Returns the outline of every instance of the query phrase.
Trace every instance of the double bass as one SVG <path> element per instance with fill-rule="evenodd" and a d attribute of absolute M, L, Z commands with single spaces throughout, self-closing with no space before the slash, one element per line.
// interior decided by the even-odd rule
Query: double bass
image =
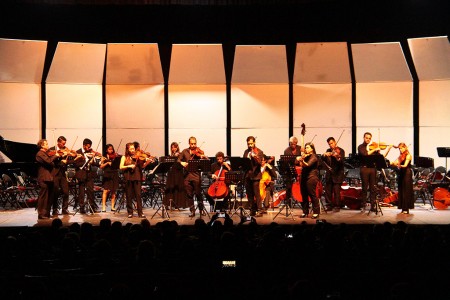
<path fill-rule="evenodd" d="M 212 183 L 208 189 L 208 194 L 211 198 L 216 199 L 224 198 L 229 193 L 228 188 L 226 184 L 225 183 L 225 173 L 227 172 L 222 165 L 221 168 L 214 173 L 216 175 L 217 179 Z"/>

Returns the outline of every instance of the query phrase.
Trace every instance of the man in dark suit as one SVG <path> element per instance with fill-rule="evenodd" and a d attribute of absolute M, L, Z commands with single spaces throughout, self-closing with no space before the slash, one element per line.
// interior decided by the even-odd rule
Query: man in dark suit
<path fill-rule="evenodd" d="M 246 171 L 245 180 L 245 187 L 250 207 L 250 215 L 258 217 L 261 216 L 261 212 L 257 210 L 261 208 L 261 196 L 259 190 L 259 184 L 262 177 L 261 170 L 261 164 L 264 158 L 264 154 L 262 150 L 256 147 L 255 141 L 256 141 L 255 137 L 250 136 L 246 139 L 248 148 L 244 151 L 243 158 L 246 158 L 250 160 L 250 168 Z"/>
<path fill-rule="evenodd" d="M 344 165 L 345 152 L 342 148 L 338 147 L 334 137 L 328 137 L 327 142 L 330 147 L 322 156 L 322 161 L 326 167 L 325 184 L 325 193 L 326 201 L 331 207 L 335 212 L 339 212 L 340 208 L 340 192 L 341 186 L 345 178 Z"/>

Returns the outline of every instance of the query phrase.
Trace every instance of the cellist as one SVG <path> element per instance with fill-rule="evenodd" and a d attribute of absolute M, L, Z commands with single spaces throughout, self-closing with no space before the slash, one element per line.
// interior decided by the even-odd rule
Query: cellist
<path fill-rule="evenodd" d="M 271 161 L 273 161 L 274 157 L 268 157 L 264 155 L 261 161 L 261 177 L 259 186 L 261 199 L 261 206 L 259 209 L 262 214 L 267 213 L 267 209 L 269 208 L 270 204 L 270 199 L 273 195 L 274 187 L 274 180 L 276 179 L 277 175 L 275 171 L 275 168 L 271 165 Z"/>
<path fill-rule="evenodd" d="M 230 198 L 229 194 L 229 190 L 225 183 L 225 173 L 232 170 L 231 166 L 229 162 L 225 161 L 225 156 L 223 152 L 220 151 L 215 154 L 216 160 L 217 161 L 211 164 L 211 177 L 213 181 L 210 187 L 214 187 L 214 185 L 218 185 L 219 181 L 224 184 L 226 189 L 226 194 L 224 198 L 223 196 L 223 201 L 216 203 L 216 209 L 221 211 L 225 210 Z M 205 195 L 210 205 L 214 205 L 214 199 L 217 195 L 217 191 L 213 191 L 211 195 L 209 188 L 208 191 Z"/>

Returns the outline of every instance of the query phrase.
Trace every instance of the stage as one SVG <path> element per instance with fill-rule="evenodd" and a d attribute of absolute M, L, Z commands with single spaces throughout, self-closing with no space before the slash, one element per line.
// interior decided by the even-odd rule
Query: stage
<path fill-rule="evenodd" d="M 415 208 L 411 210 L 409 215 L 401 214 L 397 207 L 381 207 L 381 213 L 376 214 L 367 210 L 364 213 L 359 210 L 352 210 L 344 208 L 338 212 L 328 211 L 322 211 L 318 219 L 304 218 L 299 218 L 302 213 L 300 208 L 296 206 L 292 210 L 292 214 L 284 208 L 280 212 L 279 208 L 270 209 L 267 214 L 254 218 L 257 224 L 262 225 L 268 225 L 273 222 L 283 225 L 297 225 L 305 222 L 308 224 L 314 224 L 319 220 L 333 224 L 382 224 L 385 222 L 389 222 L 393 224 L 402 221 L 408 224 L 421 225 L 444 225 L 450 223 L 450 210 L 444 210 L 432 209 L 430 205 L 419 200 L 415 204 Z M 50 226 L 53 218 L 42 220 L 38 220 L 35 208 L 24 208 L 15 210 L 15 209 L 0 210 L 0 227 L 21 227 Z M 138 218 L 136 212 L 132 218 L 127 217 L 126 209 L 123 209 L 119 212 L 113 213 L 108 206 L 107 212 L 91 214 L 75 214 L 70 207 L 71 215 L 58 215 L 65 226 L 75 223 L 79 223 L 88 222 L 94 225 L 98 225 L 101 219 L 108 218 L 113 222 L 118 221 L 124 224 L 129 223 L 140 223 L 142 219 Z M 196 216 L 193 218 L 189 217 L 189 209 L 173 210 L 167 210 L 169 217 L 164 217 L 160 210 L 156 213 L 157 209 L 144 206 L 144 213 L 146 217 L 152 225 L 165 220 L 175 221 L 180 225 L 193 225 L 200 216 L 197 209 Z M 236 214 L 232 209 L 231 213 L 227 211 L 228 215 L 232 218 L 234 224 L 239 224 L 242 220 L 239 211 Z M 207 203 L 205 207 L 209 215 L 201 216 L 205 222 L 209 222 L 214 214 Z M 223 221 L 222 217 L 218 219 Z"/>

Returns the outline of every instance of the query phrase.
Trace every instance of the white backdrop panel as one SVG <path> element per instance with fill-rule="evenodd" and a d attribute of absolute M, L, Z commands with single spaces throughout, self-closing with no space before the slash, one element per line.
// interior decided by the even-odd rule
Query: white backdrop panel
<path fill-rule="evenodd" d="M 106 128 L 113 129 L 119 129 L 146 128 L 159 129 L 164 128 L 164 85 L 155 85 L 151 86 L 141 85 L 106 85 Z"/>
<path fill-rule="evenodd" d="M 419 81 L 419 118 L 420 126 L 450 126 L 450 80 L 445 81 Z"/>
<path fill-rule="evenodd" d="M 209 45 L 173 45 L 172 50 L 171 63 L 169 77 L 169 84 L 225 84 L 226 81 L 225 74 L 222 45 L 211 44 Z"/>
<path fill-rule="evenodd" d="M 289 86 L 286 84 L 275 84 L 255 85 L 233 84 L 231 88 L 231 128 L 287 128 L 289 125 Z"/>
<path fill-rule="evenodd" d="M 226 85 L 169 85 L 169 129 L 180 129 L 189 128 L 193 129 L 216 128 L 226 128 Z"/>
<path fill-rule="evenodd" d="M 299 43 L 297 44 L 293 83 L 326 83 L 345 82 L 350 83 L 351 81 L 347 43 L 343 42 L 336 43 Z"/>
<path fill-rule="evenodd" d="M 180 150 L 182 150 L 189 147 L 188 141 L 189 137 L 194 136 L 197 140 L 197 146 L 201 148 L 205 153 L 209 157 L 214 157 L 218 151 L 226 152 L 226 128 L 197 128 L 193 129 L 179 128 L 171 129 L 169 131 L 169 147 L 172 142 L 182 143 L 180 145 Z M 195 123 L 195 118 L 191 120 Z"/>
<path fill-rule="evenodd" d="M 107 49 L 106 84 L 160 84 L 164 83 L 159 52 L 157 44 L 116 44 L 112 43 L 107 45 Z"/>
<path fill-rule="evenodd" d="M 126 143 L 131 142 L 137 141 L 141 144 L 141 149 L 147 148 L 144 150 L 151 153 L 151 155 L 159 157 L 164 155 L 164 129 L 159 128 L 138 128 L 128 129 L 121 128 L 117 129 L 107 129 L 106 132 L 107 137 L 106 144 L 110 143 L 114 145 L 115 149 L 119 153 L 123 155 L 125 152 L 125 147 Z"/>
<path fill-rule="evenodd" d="M 414 143 L 413 145 L 414 138 L 413 133 L 414 135 L 413 127 L 375 127 L 366 127 L 362 126 L 357 128 L 356 137 L 356 149 L 363 141 L 364 132 L 368 132 L 372 133 L 372 140 L 375 142 L 390 144 L 397 146 L 400 142 L 404 142 L 408 147 L 408 149 L 414 157 Z M 399 150 L 394 148 L 393 147 L 387 157 L 387 158 L 392 161 L 399 157 Z M 380 152 L 385 153 L 385 149 Z"/>
<path fill-rule="evenodd" d="M 408 39 L 408 42 L 414 63 L 419 79 L 420 80 L 446 79 L 450 79 L 450 44 L 447 36 L 443 37 L 436 37 L 426 38 Z"/>
<path fill-rule="evenodd" d="M 288 75 L 286 55 L 286 47 L 281 45 L 247 46 L 240 45 L 236 46 L 232 78 L 232 84 L 249 84 L 272 83 L 277 84 L 284 83 L 288 83 Z"/>
<path fill-rule="evenodd" d="M 47 41 L 12 40 L 8 39 L 0 39 L 0 82 L 24 82 L 41 83 L 42 78 L 45 56 L 47 45 Z"/>
<path fill-rule="evenodd" d="M 412 82 L 386 82 L 382 83 L 357 83 L 356 88 L 356 127 L 413 127 L 413 99 L 412 95 L 413 89 Z"/>
<path fill-rule="evenodd" d="M 399 81 L 413 81 L 403 53 L 400 43 L 396 42 L 394 43 L 355 44 L 351 45 L 355 74 L 355 78 L 356 82 L 376 82 Z"/>
<path fill-rule="evenodd" d="M 103 79 L 106 45 L 102 44 L 72 43 L 66 43 L 60 42 L 57 47 L 46 82 L 51 83 L 96 83 L 101 84 Z"/>
<path fill-rule="evenodd" d="M 231 146 L 232 156 L 242 156 L 247 146 L 246 140 L 248 136 L 252 136 L 256 137 L 256 146 L 264 151 L 265 154 L 268 155 L 275 156 L 277 161 L 287 146 L 284 146 L 288 143 L 289 137 L 289 133 L 288 128 L 262 128 L 246 129 L 236 128 L 231 130 Z"/>
<path fill-rule="evenodd" d="M 445 166 L 445 157 L 439 157 L 437 153 L 437 147 L 450 147 L 450 126 L 443 127 L 420 127 L 419 131 L 420 137 L 420 147 L 419 145 L 420 156 L 426 157 L 430 157 L 434 159 L 434 167 Z M 447 160 L 448 167 L 450 167 L 450 157 Z"/>
<path fill-rule="evenodd" d="M 28 83 L 4 83 L 0 82 L 0 130 L 4 138 L 14 141 L 20 142 L 35 143 L 40 138 L 41 120 L 41 89 L 40 84 Z"/>
<path fill-rule="evenodd" d="M 39 129 L 6 129 L 0 128 L 0 134 L 4 139 L 16 142 L 27 143 L 36 144 L 40 138 L 41 136 L 41 130 Z"/>
<path fill-rule="evenodd" d="M 99 130 L 101 135 L 102 123 L 102 85 L 85 85 L 55 84 L 47 84 L 46 89 L 47 103 L 46 107 L 47 117 L 47 129 L 92 129 Z"/>
<path fill-rule="evenodd" d="M 351 84 L 346 83 L 342 84 L 293 84 L 293 103 L 294 127 L 299 127 L 303 122 L 309 127 L 339 127 L 337 128 L 351 127 L 352 105 Z"/>

